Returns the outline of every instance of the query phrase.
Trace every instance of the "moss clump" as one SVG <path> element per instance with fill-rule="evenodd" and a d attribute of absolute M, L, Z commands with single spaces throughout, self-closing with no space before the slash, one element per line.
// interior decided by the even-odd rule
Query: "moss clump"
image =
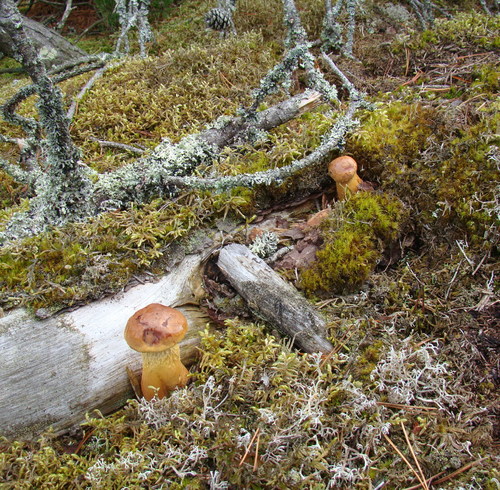
<path fill-rule="evenodd" d="M 249 101 L 248 87 L 256 86 L 261 76 L 276 61 L 276 52 L 269 46 L 262 48 L 262 38 L 257 34 L 248 34 L 237 39 L 210 46 L 196 45 L 176 50 L 166 50 L 159 57 L 129 60 L 124 64 L 108 71 L 79 105 L 78 117 L 74 120 L 73 131 L 76 141 L 81 147 L 88 162 L 100 171 L 111 169 L 123 164 L 123 159 L 112 153 L 103 159 L 99 146 L 88 141 L 93 138 L 152 148 L 165 137 L 175 143 L 187 135 L 196 133 L 220 116 L 233 114 L 239 106 Z M 107 100 L 105 108 L 102 104 L 102 100 Z M 244 63 L 245 70 L 240 69 Z"/>
<path fill-rule="evenodd" d="M 396 238 L 401 227 L 405 212 L 403 205 L 398 199 L 383 194 L 367 193 L 361 192 L 351 197 L 345 204 L 339 203 L 322 225 L 321 232 L 324 244 L 317 253 L 316 260 L 310 268 L 303 271 L 300 278 L 300 285 L 307 292 L 337 293 L 351 291 L 359 287 L 374 269 L 383 252 L 384 247 Z"/>
<path fill-rule="evenodd" d="M 498 49 L 500 46 L 500 20 L 498 16 L 492 15 L 488 15 L 483 12 L 478 12 L 471 11 L 459 13 L 450 19 L 441 18 L 436 20 L 434 28 L 423 32 L 419 41 L 415 41 L 412 46 L 415 49 L 419 49 L 427 48 L 431 45 L 448 43 L 452 43 L 460 47 L 466 47 L 470 49 L 472 45 L 479 49 Z"/>
<path fill-rule="evenodd" d="M 364 114 L 360 128 L 349 138 L 348 149 L 366 168 L 367 179 L 378 179 L 383 189 L 397 195 L 411 210 L 416 228 L 426 235 L 431 231 L 434 241 L 442 237 L 444 228 L 458 239 L 466 239 L 468 243 L 484 250 L 489 249 L 497 243 L 494 230 L 497 225 L 498 197 L 496 150 L 496 134 L 500 119 L 498 111 L 499 105 L 489 87 L 494 87 L 492 73 L 498 74 L 498 70 L 488 65 L 476 72 L 476 79 L 464 96 L 478 101 L 478 107 L 466 100 L 455 109 L 438 109 L 431 105 L 398 101 L 381 105 L 376 111 Z"/>
<path fill-rule="evenodd" d="M 242 197 L 199 193 L 182 195 L 175 203 L 159 199 L 143 206 L 133 206 L 127 210 L 105 213 L 87 222 L 71 224 L 3 247 L 0 251 L 1 276 L 0 283 L 0 304 L 8 307 L 23 304 L 36 308 L 43 307 L 57 308 L 78 304 L 101 297 L 105 293 L 111 293 L 124 286 L 135 275 L 147 270 L 153 273 L 161 273 L 170 259 L 171 250 L 169 246 L 173 241 L 181 240 L 203 225 L 208 226 L 214 218 L 236 212 L 240 215 L 239 207 L 248 205 Z"/>
<path fill-rule="evenodd" d="M 361 127 L 350 136 L 348 147 L 359 159 L 360 163 L 369 166 L 369 170 L 377 172 L 389 162 L 400 166 L 394 178 L 405 171 L 405 165 L 411 165 L 417 158 L 437 129 L 439 122 L 434 108 L 425 106 L 419 103 L 409 103 L 402 101 L 395 101 L 387 103 L 378 103 L 374 111 L 366 111 L 361 117 Z M 392 166 L 391 170 L 395 170 Z"/>

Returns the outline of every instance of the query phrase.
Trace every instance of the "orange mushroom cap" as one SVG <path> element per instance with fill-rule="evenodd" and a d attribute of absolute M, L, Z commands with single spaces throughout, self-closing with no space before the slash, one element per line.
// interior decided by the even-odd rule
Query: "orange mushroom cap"
<path fill-rule="evenodd" d="M 357 164 L 355 160 L 351 157 L 347 156 L 341 156 L 331 161 L 328 167 L 328 173 L 337 183 L 342 184 L 346 184 L 356 175 L 357 169 Z"/>
<path fill-rule="evenodd" d="M 185 337 L 188 327 L 186 318 L 181 312 L 173 308 L 157 303 L 153 303 L 137 311 L 128 321 L 126 325 L 124 335 L 126 341 L 131 348 L 139 352 L 160 352 L 170 348 L 181 341 Z"/>

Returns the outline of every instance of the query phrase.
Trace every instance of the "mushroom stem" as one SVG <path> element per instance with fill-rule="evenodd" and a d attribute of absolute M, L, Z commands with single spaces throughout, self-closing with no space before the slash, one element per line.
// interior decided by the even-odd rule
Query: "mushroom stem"
<path fill-rule="evenodd" d="M 354 175 L 347 183 L 343 184 L 338 182 L 336 183 L 337 195 L 339 200 L 345 200 L 348 190 L 350 194 L 355 194 L 359 189 L 360 184 L 364 181 L 356 174 Z"/>
<path fill-rule="evenodd" d="M 146 400 L 151 400 L 155 395 L 159 398 L 163 398 L 177 387 L 183 387 L 187 384 L 188 371 L 181 361 L 180 356 L 180 349 L 178 343 L 170 348 L 159 352 L 142 352 L 143 368 L 141 383 L 142 394 Z"/>

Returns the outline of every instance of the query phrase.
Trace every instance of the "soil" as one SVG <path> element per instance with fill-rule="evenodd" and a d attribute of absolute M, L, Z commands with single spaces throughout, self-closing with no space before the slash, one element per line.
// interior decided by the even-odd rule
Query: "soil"
<path fill-rule="evenodd" d="M 75 1 L 74 7 L 65 24 L 62 34 L 70 35 L 79 34 L 97 22 L 101 18 L 92 3 L 84 1 Z M 52 28 L 56 27 L 64 12 L 64 5 L 60 6 L 52 5 L 40 2 L 35 2 L 26 15 L 34 20 L 45 24 Z"/>

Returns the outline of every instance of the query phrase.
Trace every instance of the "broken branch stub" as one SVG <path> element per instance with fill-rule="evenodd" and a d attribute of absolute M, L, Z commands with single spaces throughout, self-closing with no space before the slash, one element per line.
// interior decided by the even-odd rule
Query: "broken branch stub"
<path fill-rule="evenodd" d="M 292 339 L 298 348 L 308 353 L 318 352 L 327 353 L 333 349 L 332 345 L 326 338 L 326 324 L 324 319 L 319 315 L 305 298 L 291 285 L 284 280 L 270 267 L 261 259 L 252 253 L 246 246 L 238 244 L 232 244 L 223 248 L 219 255 L 218 266 L 235 289 L 247 302 L 252 311 L 259 317 L 272 325 L 283 335 Z"/>

